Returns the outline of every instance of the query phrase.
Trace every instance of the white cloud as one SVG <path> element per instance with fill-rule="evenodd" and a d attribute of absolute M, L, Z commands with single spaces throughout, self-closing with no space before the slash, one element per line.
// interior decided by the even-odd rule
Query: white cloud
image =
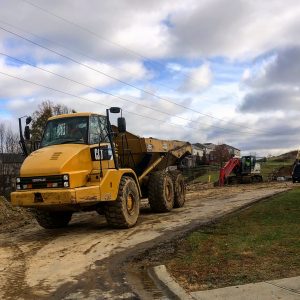
<path fill-rule="evenodd" d="M 182 53 L 197 57 L 201 56 L 225 56 L 234 59 L 239 59 L 247 57 L 254 57 L 278 47 L 290 44 L 299 44 L 300 5 L 291 0 L 285 1 L 244 1 L 242 0 L 229 2 L 225 0 L 199 1 L 196 8 L 175 13 L 171 17 L 171 21 L 174 25 L 174 29 L 171 33 L 176 37 L 174 40 L 175 45 L 173 48 L 180 56 Z"/>
<path fill-rule="evenodd" d="M 50 16 L 19 0 L 3 0 L 0 12 L 0 20 L 18 27 L 11 27 L 0 22 L 0 26 L 7 28 L 112 76 L 140 87 L 178 104 L 227 121 L 210 118 L 119 83 L 108 77 L 69 61 L 0 30 L 0 51 L 31 61 L 41 67 L 83 83 L 112 93 L 139 103 L 186 119 L 171 116 L 106 95 L 102 95 L 94 90 L 46 73 L 26 65 L 20 66 L 9 64 L 0 55 L 0 71 L 107 105 L 120 105 L 127 111 L 128 129 L 139 134 L 174 139 L 186 139 L 194 142 L 225 141 L 246 150 L 272 151 L 289 148 L 296 144 L 293 133 L 297 128 L 296 123 L 286 128 L 286 137 L 282 138 L 278 124 L 286 118 L 298 118 L 297 110 L 299 99 L 299 58 L 297 50 L 299 46 L 300 6 L 292 0 L 282 1 L 276 0 L 265 2 L 261 1 L 189 0 L 184 1 L 176 0 L 131 1 L 123 0 L 102 1 L 92 0 L 87 3 L 82 1 L 42 1 L 37 4 L 96 33 L 92 34 Z M 30 114 L 44 100 L 65 104 L 79 111 L 105 112 L 105 107 L 52 91 L 4 76 L 0 75 L 0 94 L 1 116 L 15 118 L 24 114 Z M 223 59 L 238 65 L 243 72 L 229 76 L 221 82 L 212 62 L 215 58 L 221 66 Z M 158 90 L 157 78 L 172 87 Z M 157 121 L 132 115 L 131 112 L 162 120 Z M 254 134 L 259 131 L 265 131 L 258 138 Z M 240 131 L 252 131 L 252 135 L 244 134 Z M 225 131 L 210 125 L 228 128 Z M 180 126 L 172 126 L 167 122 L 174 122 Z M 272 97 L 272 101 L 265 101 L 266 96 Z M 221 72 L 229 72 L 224 65 Z M 43 38 L 31 36 L 28 31 Z M 244 107 L 243 113 L 238 109 Z M 193 127 L 189 130 L 185 125 Z M 198 66 L 203 61 L 207 62 Z"/>
<path fill-rule="evenodd" d="M 209 63 L 204 63 L 204 64 L 197 68 L 190 69 L 186 76 L 186 79 L 182 86 L 183 90 L 189 92 L 198 92 L 202 91 L 206 88 L 211 85 L 213 78 L 213 74 L 211 69 Z"/>

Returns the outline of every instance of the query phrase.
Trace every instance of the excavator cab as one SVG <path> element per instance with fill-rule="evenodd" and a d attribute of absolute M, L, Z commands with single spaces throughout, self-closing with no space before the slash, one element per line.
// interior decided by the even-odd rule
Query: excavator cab
<path fill-rule="evenodd" d="M 254 156 L 243 156 L 241 159 L 241 173 L 244 174 L 250 174 L 254 168 L 256 163 L 256 157 Z"/>

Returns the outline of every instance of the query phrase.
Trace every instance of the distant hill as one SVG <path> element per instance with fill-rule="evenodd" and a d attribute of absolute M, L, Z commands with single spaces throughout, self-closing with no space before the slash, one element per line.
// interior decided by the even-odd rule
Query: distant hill
<path fill-rule="evenodd" d="M 280 155 L 279 156 L 275 156 L 271 158 L 272 161 L 276 161 L 281 162 L 291 160 L 293 160 L 293 162 L 296 158 L 298 151 L 299 150 L 294 150 Z"/>

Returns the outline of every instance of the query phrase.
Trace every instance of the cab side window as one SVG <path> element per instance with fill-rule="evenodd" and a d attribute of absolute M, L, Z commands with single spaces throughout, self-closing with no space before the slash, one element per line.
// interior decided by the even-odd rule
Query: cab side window
<path fill-rule="evenodd" d="M 89 138 L 89 143 L 92 144 L 105 143 L 109 143 L 109 140 L 107 135 L 106 126 L 106 118 L 102 116 L 91 115 L 90 119 Z"/>
<path fill-rule="evenodd" d="M 98 144 L 101 138 L 100 133 L 100 125 L 99 121 L 98 116 L 91 116 L 90 119 L 89 137 L 90 144 Z"/>

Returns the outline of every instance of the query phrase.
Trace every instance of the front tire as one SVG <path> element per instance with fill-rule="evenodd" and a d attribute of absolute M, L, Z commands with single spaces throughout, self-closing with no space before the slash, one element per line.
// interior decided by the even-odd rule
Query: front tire
<path fill-rule="evenodd" d="M 173 183 L 171 178 L 167 172 L 163 171 L 153 172 L 150 176 L 148 186 L 148 190 L 149 196 L 148 198 L 151 209 L 155 212 L 161 213 L 166 212 L 170 212 L 174 205 L 174 192 Z"/>
<path fill-rule="evenodd" d="M 37 209 L 33 211 L 34 216 L 36 220 L 40 226 L 46 229 L 53 229 L 66 227 L 70 221 L 72 217 L 72 212 L 64 211 L 51 211 L 37 210 Z"/>
<path fill-rule="evenodd" d="M 107 203 L 104 210 L 106 219 L 108 224 L 112 227 L 117 228 L 129 228 L 134 226 L 137 222 L 139 215 L 140 203 L 139 194 L 137 186 L 135 182 L 132 178 L 127 176 L 123 176 L 120 182 L 118 195 L 116 200 L 111 202 Z"/>
<path fill-rule="evenodd" d="M 174 190 L 174 208 L 179 208 L 184 206 L 185 202 L 186 188 L 183 175 L 182 174 L 180 171 L 173 171 L 169 173 L 172 179 Z"/>

